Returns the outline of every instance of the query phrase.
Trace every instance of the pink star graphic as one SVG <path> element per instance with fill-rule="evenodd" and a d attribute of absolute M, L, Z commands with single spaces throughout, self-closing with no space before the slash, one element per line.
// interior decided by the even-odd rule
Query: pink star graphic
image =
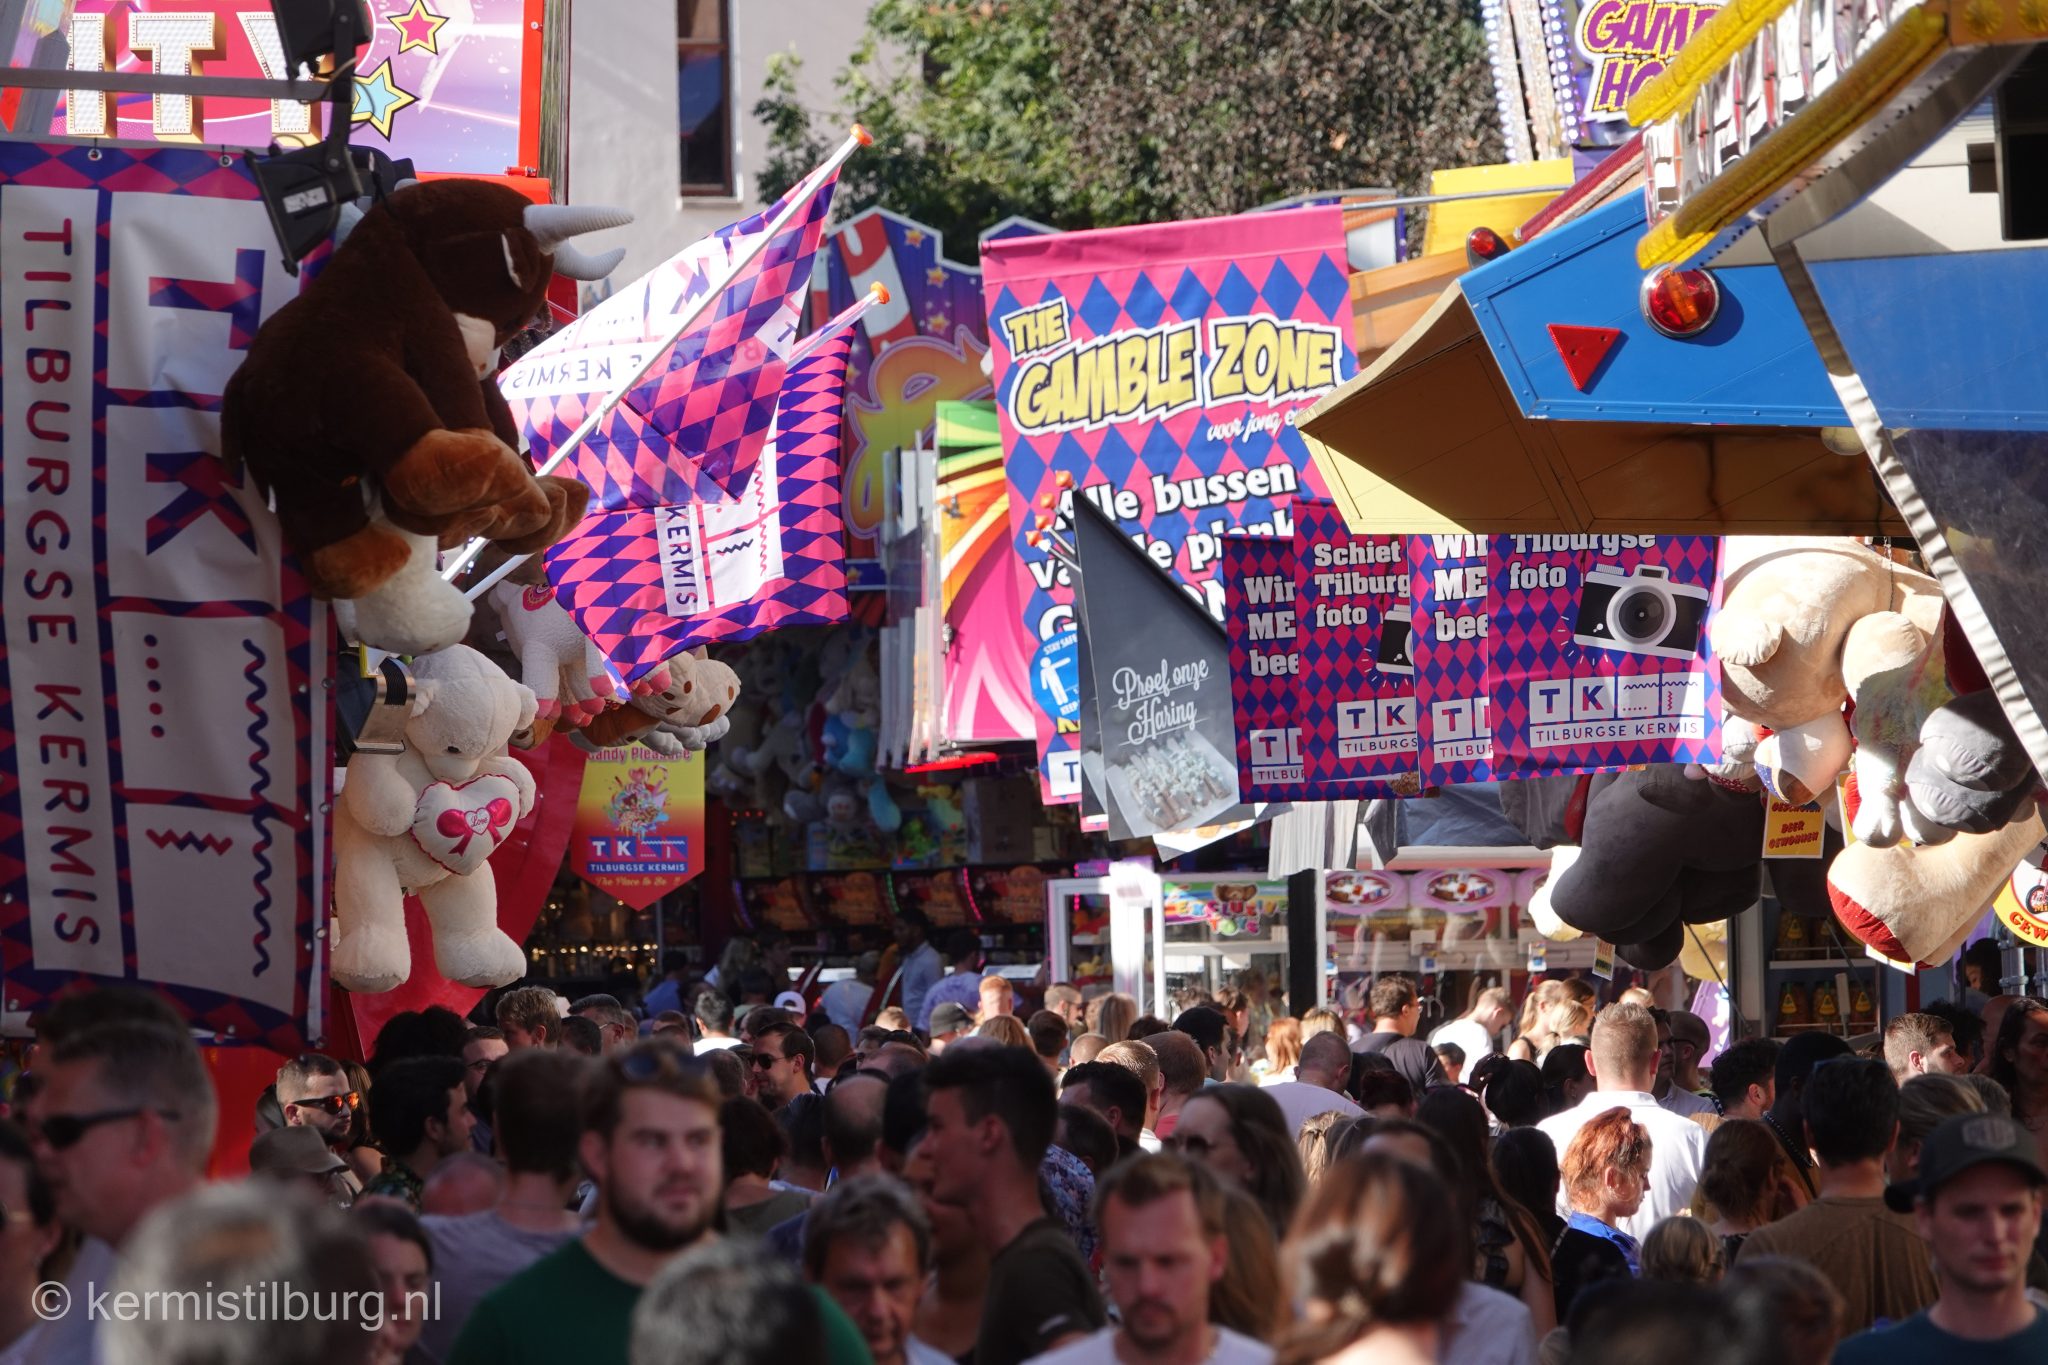
<path fill-rule="evenodd" d="M 390 14 L 385 17 L 399 33 L 401 39 L 400 54 L 418 48 L 438 57 L 437 36 L 440 28 L 450 21 L 448 17 L 434 13 L 427 9 L 425 0 L 413 0 L 410 11 L 404 14 Z"/>

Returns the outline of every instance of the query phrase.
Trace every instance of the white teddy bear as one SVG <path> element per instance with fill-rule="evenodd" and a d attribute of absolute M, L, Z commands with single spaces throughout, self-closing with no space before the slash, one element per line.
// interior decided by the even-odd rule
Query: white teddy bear
<path fill-rule="evenodd" d="M 499 986 L 523 977 L 527 963 L 521 945 L 498 927 L 496 887 L 487 860 L 536 801 L 535 783 L 526 768 L 507 754 L 508 738 L 534 721 L 535 695 L 473 649 L 456 645 L 414 660 L 415 691 L 402 754 L 355 753 L 334 816 L 336 871 L 332 978 L 349 990 L 368 993 L 391 990 L 412 972 L 403 902 L 408 893 L 420 896 L 432 925 L 437 969 L 450 982 L 473 987 Z"/>

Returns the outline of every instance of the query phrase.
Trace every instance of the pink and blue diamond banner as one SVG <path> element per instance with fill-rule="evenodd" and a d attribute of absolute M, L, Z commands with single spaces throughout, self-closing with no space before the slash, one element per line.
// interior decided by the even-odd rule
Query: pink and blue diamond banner
<path fill-rule="evenodd" d="M 1352 535 L 1334 503 L 1306 502 L 1296 505 L 1294 534 L 1296 643 L 1299 659 L 1295 707 L 1302 729 L 1305 781 L 1325 790 L 1336 784 L 1362 784 L 1353 795 L 1400 796 L 1420 792 L 1417 770 L 1417 694 L 1410 648 L 1411 620 L 1408 537 L 1396 535 Z"/>
<path fill-rule="evenodd" d="M 1413 610 L 1410 650 L 1418 699 L 1417 746 L 1423 787 L 1491 780 L 1492 734 L 1487 683 L 1487 652 L 1491 641 L 1487 601 L 1487 536 L 1457 535 L 1417 535 L 1410 537 L 1410 570 Z"/>
<path fill-rule="evenodd" d="M 1294 556 L 1292 539 L 1276 537 L 1232 536 L 1225 540 L 1221 576 L 1225 586 L 1239 798 L 1252 803 L 1304 799 L 1302 730 L 1295 713 L 1297 656 L 1294 599 Z"/>
<path fill-rule="evenodd" d="M 1173 573 L 1220 622 L 1226 603 L 1219 571 L 1230 532 L 1291 537 L 1294 499 L 1322 496 L 1323 485 L 1293 424 L 1299 413 L 1354 373 L 1353 328 L 1341 209 L 1320 207 L 1242 217 L 1017 238 L 987 243 L 982 254 L 991 348 L 1025 624 L 1031 640 L 1042 643 L 1071 627 L 1073 588 L 1053 549 L 1071 533 L 1071 498 L 1084 490 L 1154 561 Z M 1043 797 L 1069 803 L 1081 796 L 1077 723 L 1036 714 Z"/>
<path fill-rule="evenodd" d="M 1576 534 L 1491 536 L 1486 561 L 1493 775 L 1506 778 L 1604 770 L 1656 762 L 1713 762 L 1720 756 L 1720 670 L 1709 649 L 1707 629 L 1717 598 L 1720 541 L 1715 537 Z"/>

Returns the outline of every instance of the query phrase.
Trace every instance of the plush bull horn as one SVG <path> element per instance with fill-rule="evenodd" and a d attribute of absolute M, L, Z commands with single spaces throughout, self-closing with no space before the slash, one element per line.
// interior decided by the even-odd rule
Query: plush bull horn
<path fill-rule="evenodd" d="M 633 215 L 625 210 L 599 206 L 531 204 L 524 208 L 523 223 L 543 251 L 554 251 L 560 242 L 583 233 L 624 225 L 633 221 Z"/>
<path fill-rule="evenodd" d="M 593 255 L 584 252 L 571 243 L 565 242 L 555 247 L 553 255 L 555 273 L 567 278 L 582 281 L 599 281 L 609 276 L 626 254 L 625 248 L 619 247 Z"/>

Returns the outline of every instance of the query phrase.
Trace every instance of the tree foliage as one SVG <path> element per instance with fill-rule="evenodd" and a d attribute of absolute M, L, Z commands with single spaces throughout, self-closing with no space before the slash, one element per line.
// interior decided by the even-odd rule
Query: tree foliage
<path fill-rule="evenodd" d="M 1501 147 L 1485 50 L 1473 0 L 877 0 L 862 41 L 833 81 L 840 114 L 871 129 L 878 144 L 844 171 L 838 201 L 849 211 L 880 204 L 942 229 L 951 253 L 966 258 L 979 231 L 1012 214 L 1071 229 L 1226 214 L 1308 191 L 1374 185 L 1419 193 L 1431 169 L 1499 160 Z M 767 95 L 756 110 L 771 132 L 764 190 L 777 194 L 824 155 L 843 127 L 820 128 L 796 96 L 796 57 L 771 56 Z"/>

